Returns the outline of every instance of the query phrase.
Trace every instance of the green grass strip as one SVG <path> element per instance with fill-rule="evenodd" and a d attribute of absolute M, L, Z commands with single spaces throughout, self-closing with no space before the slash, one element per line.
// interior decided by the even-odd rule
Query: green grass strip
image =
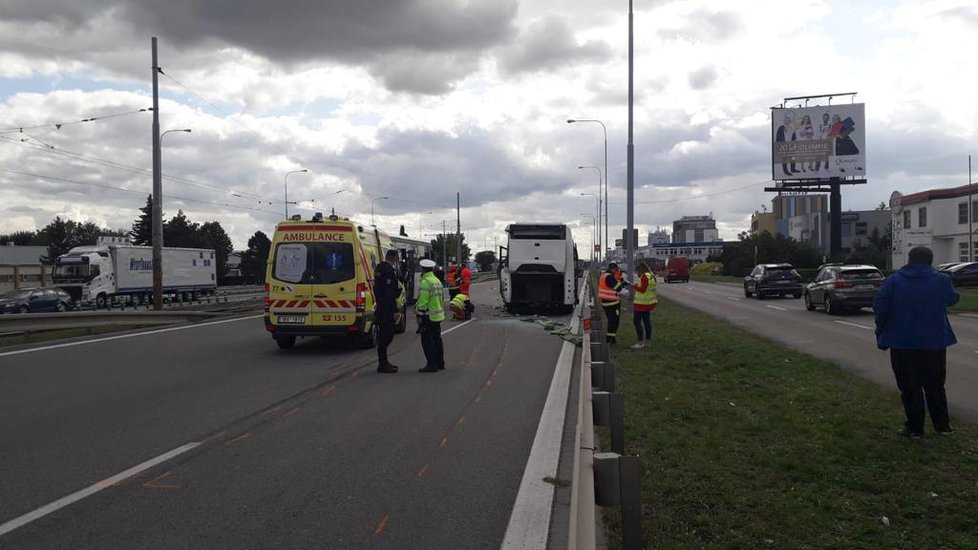
<path fill-rule="evenodd" d="M 955 312 L 978 312 L 978 289 L 972 288 L 965 289 L 958 289 L 961 299 L 951 310 Z"/>
<path fill-rule="evenodd" d="M 957 433 L 949 438 L 930 433 L 922 440 L 909 440 L 896 434 L 904 421 L 898 394 L 840 369 L 836 365 L 790 349 L 705 314 L 662 299 L 653 314 L 653 346 L 640 350 L 627 349 L 635 340 L 630 311 L 624 311 L 614 355 L 618 368 L 618 387 L 625 400 L 626 452 L 642 457 L 643 528 L 649 548 L 978 548 L 978 428 L 956 422 Z M 621 548 L 617 514 L 606 513 L 611 548 Z"/>

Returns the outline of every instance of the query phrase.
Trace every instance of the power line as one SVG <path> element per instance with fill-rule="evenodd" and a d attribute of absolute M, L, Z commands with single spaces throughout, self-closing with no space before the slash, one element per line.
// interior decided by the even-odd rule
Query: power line
<path fill-rule="evenodd" d="M 759 183 L 754 183 L 740 187 L 689 197 L 651 201 L 635 201 L 634 204 L 659 204 L 680 202 L 696 200 L 730 193 L 740 191 L 751 188 L 766 185 L 767 185 L 766 181 Z M 622 202 L 612 201 L 616 204 L 625 204 Z"/>
<path fill-rule="evenodd" d="M 118 113 L 90 117 L 79 120 L 64 122 L 56 122 L 32 125 L 23 125 L 0 129 L 0 133 L 18 133 L 29 130 L 49 128 L 53 127 L 53 130 L 59 130 L 66 126 L 90 122 L 101 121 L 119 117 L 126 116 L 142 112 L 152 111 L 152 108 L 141 109 Z"/>

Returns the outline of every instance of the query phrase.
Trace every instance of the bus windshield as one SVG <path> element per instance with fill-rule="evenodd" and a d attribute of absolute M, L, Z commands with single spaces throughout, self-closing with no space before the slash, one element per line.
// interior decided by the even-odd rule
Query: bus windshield
<path fill-rule="evenodd" d="M 508 230 L 511 239 L 551 240 L 562 240 L 566 239 L 566 226 L 562 225 L 511 225 Z"/>

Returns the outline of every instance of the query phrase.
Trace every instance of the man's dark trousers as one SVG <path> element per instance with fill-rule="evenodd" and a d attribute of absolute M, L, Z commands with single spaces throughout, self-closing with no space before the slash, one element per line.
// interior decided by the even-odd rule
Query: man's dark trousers
<path fill-rule="evenodd" d="M 421 343 L 426 359 L 426 363 L 425 368 L 436 369 L 445 369 L 443 342 L 441 336 L 441 322 L 433 322 L 424 318 L 421 336 Z"/>
<path fill-rule="evenodd" d="M 616 343 L 616 336 L 620 320 L 621 304 L 619 302 L 612 305 L 602 305 L 607 319 L 607 326 L 606 331 L 607 337 L 606 341 L 609 343 Z"/>
<path fill-rule="evenodd" d="M 907 419 L 906 426 L 909 432 L 923 433 L 925 417 L 925 403 L 936 431 L 948 431 L 950 427 L 947 400 L 944 387 L 946 375 L 946 350 L 905 350 L 891 349 L 891 364 L 901 396 Z"/>
<path fill-rule="evenodd" d="M 394 323 L 392 318 L 387 322 L 386 318 L 383 322 L 379 321 L 376 322 L 378 330 L 377 343 L 378 365 L 384 366 L 389 364 L 388 355 L 388 348 L 394 337 Z"/>

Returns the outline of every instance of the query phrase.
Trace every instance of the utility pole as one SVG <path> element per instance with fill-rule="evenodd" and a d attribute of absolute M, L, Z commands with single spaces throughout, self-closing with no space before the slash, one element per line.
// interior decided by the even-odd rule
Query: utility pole
<path fill-rule="evenodd" d="M 447 273 L 448 266 L 447 245 L 447 233 L 446 220 L 442 220 L 443 232 L 442 234 L 443 238 L 443 259 L 444 263 L 443 268 Z"/>
<path fill-rule="evenodd" d="M 634 248 L 637 243 L 631 242 L 634 230 L 634 155 L 633 132 L 633 76 L 634 70 L 633 7 L 633 1 L 629 0 L 628 39 L 628 133 L 627 152 L 627 226 L 625 243 L 626 249 L 626 258 L 627 274 L 631 274 L 633 270 Z"/>
<path fill-rule="evenodd" d="M 460 227 L 460 194 L 461 193 L 457 192 L 457 208 L 457 221 L 456 244 L 456 262 L 461 265 L 462 259 L 462 247 Z"/>
<path fill-rule="evenodd" d="M 154 310 L 162 310 L 162 252 L 163 242 L 162 219 L 162 189 L 161 156 L 158 87 L 158 68 L 157 37 L 151 37 L 152 61 L 152 93 L 153 110 L 152 133 L 152 175 L 153 179 L 152 206 L 152 254 L 153 276 L 153 304 Z"/>
<path fill-rule="evenodd" d="M 969 223 L 968 230 L 969 256 L 969 261 L 975 261 L 974 238 L 974 230 L 973 225 L 974 221 L 973 192 L 972 172 L 971 161 L 971 154 L 968 157 L 968 192 L 968 217 Z"/>

